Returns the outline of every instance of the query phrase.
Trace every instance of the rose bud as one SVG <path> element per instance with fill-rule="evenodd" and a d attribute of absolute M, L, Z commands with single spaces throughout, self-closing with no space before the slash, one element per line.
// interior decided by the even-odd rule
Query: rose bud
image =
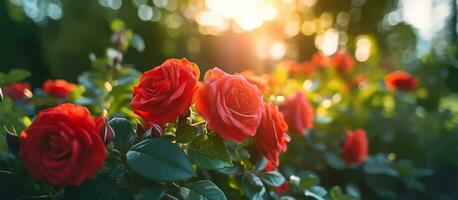
<path fill-rule="evenodd" d="M 164 132 L 162 127 L 156 124 L 152 124 L 150 129 L 146 130 L 147 131 L 143 134 L 143 138 L 158 138 L 162 136 Z"/>
<path fill-rule="evenodd" d="M 53 97 L 58 98 L 66 98 L 76 89 L 76 85 L 72 83 L 70 83 L 64 80 L 59 79 L 57 80 L 49 80 L 49 79 L 45 81 L 43 85 L 43 89 L 45 92 L 47 94 Z"/>
<path fill-rule="evenodd" d="M 2 86 L 1 90 L 4 96 L 10 97 L 11 99 L 20 101 L 24 101 L 28 99 L 32 96 L 32 94 L 30 90 L 31 88 L 29 83 L 13 83 L 8 85 Z"/>
<path fill-rule="evenodd" d="M 104 116 L 100 116 L 96 118 L 96 124 L 98 132 L 101 138 L 104 142 L 106 144 L 110 143 L 114 139 L 115 135 L 114 131 L 110 125 L 107 122 L 106 118 Z"/>
<path fill-rule="evenodd" d="M 405 92 L 411 92 L 416 90 L 418 85 L 418 81 L 416 77 L 412 75 L 407 72 L 398 70 L 398 71 L 393 72 L 385 76 L 385 83 L 388 89 L 388 90 L 392 91 L 397 90 Z"/>
<path fill-rule="evenodd" d="M 362 129 L 358 129 L 354 131 L 347 131 L 346 136 L 345 134 L 345 139 L 342 145 L 343 147 L 343 152 L 342 156 L 344 161 L 349 165 L 356 164 L 360 164 L 364 161 L 366 160 L 368 153 L 368 141 L 366 136 L 366 132 Z"/>

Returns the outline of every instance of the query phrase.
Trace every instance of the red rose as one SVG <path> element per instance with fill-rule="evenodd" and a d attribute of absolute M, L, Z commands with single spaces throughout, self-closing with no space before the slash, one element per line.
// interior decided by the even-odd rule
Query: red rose
<path fill-rule="evenodd" d="M 309 61 L 304 61 L 306 62 L 298 63 L 290 63 L 289 68 L 289 73 L 294 74 L 298 74 L 311 75 L 315 73 L 316 69 L 316 65 Z"/>
<path fill-rule="evenodd" d="M 196 111 L 207 121 L 209 129 L 217 132 L 222 138 L 242 142 L 246 137 L 255 135 L 261 119 L 263 102 L 261 93 L 257 87 L 251 84 L 241 75 L 229 75 L 217 68 L 208 71 L 205 75 L 203 84 L 196 93 Z"/>
<path fill-rule="evenodd" d="M 141 77 L 138 85 L 134 88 L 133 97 L 130 105 L 135 113 L 149 123 L 160 124 L 175 122 L 177 117 L 187 112 L 192 103 L 194 93 L 196 90 L 200 72 L 197 65 L 184 59 L 168 59 L 159 66 L 144 73 Z"/>
<path fill-rule="evenodd" d="M 19 154 L 32 178 L 45 181 L 52 185 L 59 186 L 78 186 L 85 180 L 94 176 L 97 170 L 103 166 L 105 155 L 105 146 L 102 140 L 99 136 L 94 120 L 88 110 L 82 106 L 71 104 L 63 104 L 58 106 L 50 108 L 40 111 L 31 126 L 21 133 L 20 137 L 21 142 Z"/>
<path fill-rule="evenodd" d="M 76 86 L 75 84 L 67 82 L 67 81 L 59 79 L 57 80 L 49 80 L 49 79 L 44 82 L 43 87 L 44 91 L 49 95 L 58 98 L 66 98 L 75 90 Z"/>
<path fill-rule="evenodd" d="M 415 91 L 417 87 L 418 83 L 418 80 L 412 75 L 404 71 L 402 71 L 398 70 L 398 71 L 393 72 L 385 76 L 385 83 L 388 89 L 391 90 L 398 90 L 402 91 L 407 92 Z"/>
<path fill-rule="evenodd" d="M 338 51 L 338 52 L 334 54 L 331 58 L 331 65 L 339 72 L 344 74 L 350 72 L 355 66 L 355 62 L 351 55 L 348 52 L 344 51 Z"/>
<path fill-rule="evenodd" d="M 315 53 L 312 57 L 310 61 L 310 63 L 316 67 L 320 67 L 322 68 L 327 66 L 328 64 L 328 58 L 322 54 L 320 53 Z"/>
<path fill-rule="evenodd" d="M 261 154 L 267 158 L 273 165 L 278 166 L 279 164 L 279 155 L 281 152 L 285 152 L 287 148 L 287 144 L 290 140 L 290 136 L 286 133 L 288 126 L 284 120 L 283 115 L 278 109 L 278 107 L 270 102 L 264 104 L 263 109 L 261 122 L 257 130 L 255 138 L 253 142 L 258 149 Z"/>
<path fill-rule="evenodd" d="M 301 92 L 298 92 L 293 95 L 287 98 L 284 103 L 280 106 L 280 110 L 283 114 L 288 125 L 290 131 L 300 134 L 304 134 L 307 129 L 313 128 L 314 115 L 312 106 L 309 103 L 306 98 Z"/>
<path fill-rule="evenodd" d="M 358 129 L 354 131 L 347 131 L 344 142 L 343 143 L 343 160 L 349 165 L 353 164 L 354 163 L 359 164 L 366 160 L 368 153 L 368 141 L 366 136 L 366 132 L 362 129 Z"/>
<path fill-rule="evenodd" d="M 20 101 L 26 100 L 31 97 L 32 93 L 31 94 L 30 88 L 31 88 L 29 83 L 11 83 L 13 84 L 6 85 L 1 88 L 4 96 L 7 96 L 14 100 L 22 100 Z"/>

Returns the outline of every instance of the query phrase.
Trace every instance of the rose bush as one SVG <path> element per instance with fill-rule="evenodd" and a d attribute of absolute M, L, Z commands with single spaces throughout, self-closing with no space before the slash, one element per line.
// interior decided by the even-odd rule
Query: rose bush
<path fill-rule="evenodd" d="M 427 151 L 430 139 L 416 132 L 426 130 L 438 134 L 432 139 L 455 141 L 452 132 L 456 130 L 446 98 L 441 100 L 441 108 L 430 113 L 424 102 L 437 100 L 432 90 L 418 84 L 422 80 L 429 80 L 427 76 L 415 73 L 399 72 L 389 74 L 385 68 L 362 68 L 346 50 L 328 57 L 318 53 L 309 60 L 279 62 L 270 73 L 258 75 L 252 72 L 229 74 L 218 68 L 208 69 L 200 83 L 198 65 L 184 59 L 169 59 L 160 65 L 141 74 L 121 60 L 132 42 L 132 32 L 117 21 L 113 27 L 113 43 L 104 56 L 91 58 L 94 68 L 80 75 L 77 85 L 61 80 L 45 81 L 42 88 L 32 88 L 23 81 L 31 74 L 20 70 L 0 74 L 2 97 L 0 104 L 0 188 L 0 199 L 187 199 L 207 199 L 211 200 L 232 199 L 324 199 L 341 200 L 364 199 L 396 199 L 398 191 L 390 189 L 395 185 L 398 190 L 424 191 L 424 177 L 431 175 L 431 170 L 416 166 L 429 166 L 424 158 L 445 156 L 438 150 L 452 149 L 456 145 L 452 142 L 436 147 L 438 151 Z M 406 150 L 415 138 L 420 138 L 422 142 L 410 151 Z M 410 159 L 419 152 L 426 154 L 419 159 Z M 398 93 L 391 90 L 414 91 L 419 93 Z M 442 125 L 440 129 L 430 123 Z"/>

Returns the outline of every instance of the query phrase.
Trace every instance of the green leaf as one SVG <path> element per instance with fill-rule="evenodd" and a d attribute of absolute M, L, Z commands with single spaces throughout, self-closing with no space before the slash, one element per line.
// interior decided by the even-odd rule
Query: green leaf
<path fill-rule="evenodd" d="M 301 189 L 307 189 L 317 184 L 318 182 L 318 178 L 315 176 L 311 174 L 308 175 L 308 176 L 301 178 L 300 184 L 299 185 Z"/>
<path fill-rule="evenodd" d="M 197 165 L 203 168 L 208 169 L 219 169 L 233 166 L 229 156 L 226 146 L 220 137 L 211 135 L 204 134 L 196 137 L 190 144 L 188 148 L 188 154 L 191 161 Z"/>
<path fill-rule="evenodd" d="M 95 179 L 90 179 L 92 180 L 87 180 L 77 187 L 69 187 L 65 188 L 65 199 L 70 200 L 84 200 L 88 199 L 95 200 L 134 200 L 134 197 L 127 191 L 121 188 L 113 187 L 106 184 L 99 180 Z"/>
<path fill-rule="evenodd" d="M 73 100 L 75 100 L 81 98 L 83 94 L 85 91 L 85 87 L 81 85 L 78 85 L 72 93 L 71 93 L 69 98 Z"/>
<path fill-rule="evenodd" d="M 269 171 L 271 172 L 261 173 L 261 179 L 266 183 L 269 185 L 274 186 L 272 187 L 277 187 L 283 184 L 285 180 L 285 178 L 277 171 Z"/>
<path fill-rule="evenodd" d="M 140 35 L 134 33 L 132 36 L 131 41 L 130 40 L 132 47 L 133 47 L 139 52 L 143 52 L 145 48 L 145 43 L 143 39 Z"/>
<path fill-rule="evenodd" d="M 356 200 L 358 199 L 354 197 L 343 193 L 340 188 L 339 186 L 336 186 L 331 189 L 331 198 L 334 200 Z"/>
<path fill-rule="evenodd" d="M 227 199 L 225 195 L 221 189 L 212 182 L 208 180 L 203 180 L 196 183 L 191 184 L 190 186 L 186 187 L 188 190 L 185 189 L 181 191 L 181 194 L 185 200 L 193 200 L 197 199 L 210 200 L 225 200 Z"/>
<path fill-rule="evenodd" d="M 397 171 L 393 168 L 392 163 L 387 157 L 386 155 L 382 154 L 376 154 L 378 155 L 368 157 L 368 158 L 364 164 L 363 167 L 364 172 L 368 173 L 369 174 L 385 174 L 391 176 L 396 177 L 399 175 Z"/>
<path fill-rule="evenodd" d="M 325 159 L 329 165 L 333 168 L 337 170 L 341 170 L 345 168 L 346 166 L 346 165 L 343 161 L 343 160 L 339 158 L 336 154 L 328 152 L 329 153 L 325 153 Z"/>
<path fill-rule="evenodd" d="M 121 184 L 126 177 L 126 168 L 124 164 L 120 164 L 111 170 L 110 177 L 112 180 L 119 184 Z"/>
<path fill-rule="evenodd" d="M 29 71 L 21 69 L 12 69 L 8 74 L 8 79 L 9 81 L 14 82 L 20 81 L 31 76 L 31 73 Z"/>
<path fill-rule="evenodd" d="M 135 194 L 135 199 L 138 200 L 158 200 L 162 198 L 166 192 L 168 190 L 164 187 L 160 186 L 153 188 L 147 188 L 145 187 L 141 189 L 140 190 L 136 196 Z"/>
<path fill-rule="evenodd" d="M 238 167 L 229 167 L 225 168 L 217 169 L 217 171 L 224 174 L 231 175 L 241 171 L 242 170 Z"/>
<path fill-rule="evenodd" d="M 121 118 L 113 118 L 108 122 L 109 126 L 114 130 L 115 136 L 113 142 L 115 146 L 125 149 L 127 149 L 130 140 L 133 135 L 134 135 L 134 131 L 130 123 L 127 119 Z"/>
<path fill-rule="evenodd" d="M 132 68 L 125 66 L 123 66 L 118 72 L 119 74 L 117 80 L 116 79 L 117 86 L 128 86 L 128 88 L 131 88 L 133 83 L 136 82 L 141 74 L 142 73 Z"/>
<path fill-rule="evenodd" d="M 31 74 L 29 71 L 21 69 L 12 69 L 12 70 L 7 73 L 8 74 L 2 73 L 0 71 L 0 85 L 5 85 L 13 83 L 19 82 L 31 76 Z"/>
<path fill-rule="evenodd" d="M 156 138 L 142 141 L 131 148 L 131 150 L 127 152 L 126 157 L 129 169 L 151 180 L 158 181 L 172 181 L 186 179 L 196 175 L 192 169 L 192 165 L 182 150 L 174 144 L 165 139 Z"/>
<path fill-rule="evenodd" d="M 294 197 L 290 196 L 283 196 L 278 199 L 280 200 L 296 200 Z"/>
<path fill-rule="evenodd" d="M 197 136 L 198 132 L 197 127 L 195 127 L 187 124 L 179 127 L 178 128 L 176 132 L 176 141 L 180 143 L 186 143 L 190 142 Z"/>
<path fill-rule="evenodd" d="M 254 171 L 257 172 L 261 172 L 266 166 L 268 162 L 267 157 L 266 159 L 263 155 L 260 160 L 258 160 L 254 168 Z"/>
<path fill-rule="evenodd" d="M 7 83 L 7 74 L 6 74 L 2 72 L 0 72 L 0 86 L 8 84 Z"/>
<path fill-rule="evenodd" d="M 304 190 L 304 195 L 307 197 L 311 197 L 317 200 L 324 200 L 323 196 L 324 197 L 327 193 L 326 191 L 323 187 L 317 186 L 313 186 L 308 189 Z"/>
<path fill-rule="evenodd" d="M 266 189 L 262 183 L 261 179 L 255 175 L 251 173 L 247 173 L 249 174 L 245 174 L 242 178 L 241 184 L 246 196 L 251 200 L 262 200 L 267 199 L 268 194 L 267 193 Z"/>

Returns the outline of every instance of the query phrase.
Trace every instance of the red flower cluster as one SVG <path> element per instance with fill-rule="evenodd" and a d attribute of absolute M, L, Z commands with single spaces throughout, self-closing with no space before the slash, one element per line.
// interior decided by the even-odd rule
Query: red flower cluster
<path fill-rule="evenodd" d="M 262 94 L 256 86 L 250 83 L 242 75 L 231 75 L 224 72 L 217 68 L 208 71 L 205 75 L 203 84 L 196 93 L 195 103 L 197 112 L 207 121 L 209 129 L 216 131 L 222 138 L 235 141 L 241 143 L 246 137 L 255 135 L 261 120 L 263 103 L 262 98 Z"/>
<path fill-rule="evenodd" d="M 43 84 L 43 90 L 49 95 L 58 98 L 66 98 L 75 90 L 76 86 L 75 84 L 67 82 L 67 81 L 60 79 L 56 80 L 46 80 Z"/>
<path fill-rule="evenodd" d="M 298 74 L 313 75 L 316 71 L 318 69 L 327 67 L 329 64 L 328 58 L 323 55 L 320 53 L 315 53 L 310 60 L 302 62 L 303 63 L 298 63 L 290 61 L 285 63 L 288 67 L 289 72 L 293 74 Z"/>
<path fill-rule="evenodd" d="M 348 73 L 353 70 L 353 69 L 355 66 L 355 62 L 353 58 L 348 52 L 344 51 L 337 51 L 331 58 L 331 62 L 330 60 L 332 67 L 333 67 L 339 72 L 344 74 Z"/>
<path fill-rule="evenodd" d="M 307 129 L 313 128 L 313 124 L 314 118 L 313 107 L 309 103 L 306 98 L 301 92 L 298 92 L 293 95 L 287 98 L 285 102 L 280 106 L 280 110 L 283 114 L 288 125 L 290 131 L 294 132 L 298 134 L 304 134 Z"/>
<path fill-rule="evenodd" d="M 257 130 L 256 136 L 254 142 L 255 146 L 259 149 L 259 152 L 269 160 L 275 167 L 279 165 L 279 155 L 281 152 L 285 152 L 287 148 L 287 144 L 290 140 L 289 136 L 286 132 L 288 127 L 286 123 L 283 118 L 283 114 L 279 112 L 278 107 L 270 102 L 264 104 L 261 122 Z"/>
<path fill-rule="evenodd" d="M 347 131 L 344 142 L 343 143 L 343 152 L 342 156 L 344 161 L 349 165 L 355 164 L 359 164 L 366 160 L 368 153 L 368 141 L 366 136 L 366 132 L 362 129 L 358 129 L 354 131 Z"/>
<path fill-rule="evenodd" d="M 31 87 L 29 83 L 11 83 L 13 84 L 6 85 L 1 88 L 2 90 L 3 95 L 9 97 L 14 100 L 24 101 L 31 97 L 31 93 L 30 91 Z"/>
<path fill-rule="evenodd" d="M 385 76 L 385 83 L 388 89 L 391 90 L 398 90 L 406 92 L 411 92 L 416 90 L 417 89 L 418 81 L 415 76 L 412 75 L 404 71 L 402 71 L 398 70 L 398 71 L 393 72 Z"/>
<path fill-rule="evenodd" d="M 134 112 L 142 118 L 148 123 L 161 124 L 175 122 L 177 117 L 187 112 L 193 101 L 193 95 L 196 90 L 200 72 L 198 66 L 184 59 L 168 59 L 159 66 L 144 73 L 141 77 L 138 85 L 134 88 L 133 97 L 131 102 L 131 106 Z"/>
<path fill-rule="evenodd" d="M 103 166 L 105 155 L 105 147 L 103 142 L 98 133 L 96 125 L 93 118 L 87 109 L 81 106 L 70 104 L 64 104 L 38 112 L 38 115 L 30 127 L 23 131 L 20 136 L 21 142 L 19 154 L 32 178 L 45 181 L 52 185 L 61 186 L 76 186 L 80 184 L 85 180 L 94 176 L 97 170 Z"/>
<path fill-rule="evenodd" d="M 295 74 L 300 74 L 311 75 L 315 73 L 317 65 L 310 61 L 306 61 L 301 63 L 292 62 L 288 63 L 289 71 L 290 73 Z"/>

